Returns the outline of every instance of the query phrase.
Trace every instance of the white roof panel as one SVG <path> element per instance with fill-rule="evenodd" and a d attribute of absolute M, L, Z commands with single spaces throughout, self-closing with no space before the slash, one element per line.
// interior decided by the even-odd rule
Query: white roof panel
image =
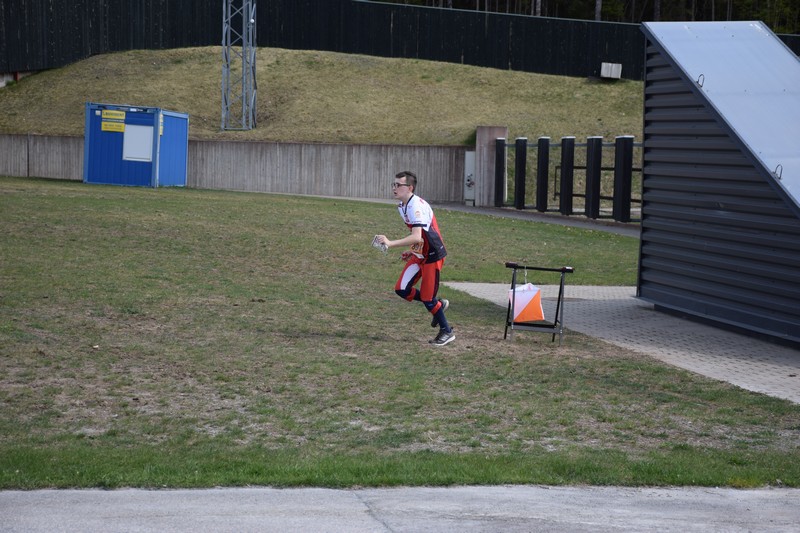
<path fill-rule="evenodd" d="M 647 32 L 667 53 L 677 65 L 705 96 L 710 104 L 751 152 L 776 179 L 776 183 L 800 206 L 800 59 L 760 21 L 744 22 L 652 22 L 644 23 Z"/>

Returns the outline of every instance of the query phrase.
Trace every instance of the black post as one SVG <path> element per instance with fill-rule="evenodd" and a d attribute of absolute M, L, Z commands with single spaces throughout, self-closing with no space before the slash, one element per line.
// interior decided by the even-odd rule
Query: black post
<path fill-rule="evenodd" d="M 615 158 L 613 206 L 612 211 L 613 217 L 615 221 L 624 222 L 630 222 L 632 183 L 633 148 L 634 136 L 621 136 L 616 138 L 615 143 Z"/>
<path fill-rule="evenodd" d="M 537 162 L 536 193 L 536 211 L 543 212 L 547 211 L 548 197 L 548 190 L 549 155 L 550 137 L 539 137 L 537 144 L 538 151 Z"/>
<path fill-rule="evenodd" d="M 602 137 L 594 136 L 587 138 L 586 173 L 585 210 L 585 214 L 588 218 L 595 219 L 599 218 L 600 210 L 601 180 L 602 154 Z"/>
<path fill-rule="evenodd" d="M 514 169 L 515 180 L 514 197 L 515 195 L 514 205 L 516 209 L 524 209 L 525 205 L 526 183 L 527 144 L 527 138 L 517 138 L 515 141 L 515 171 Z"/>
<path fill-rule="evenodd" d="M 506 138 L 496 138 L 495 165 L 495 184 L 494 207 L 503 207 L 505 201 L 506 179 Z"/>
<path fill-rule="evenodd" d="M 572 204 L 573 198 L 574 157 L 575 141 L 575 137 L 562 137 L 561 144 L 561 176 L 559 206 L 559 212 L 563 215 L 571 215 L 573 212 Z"/>

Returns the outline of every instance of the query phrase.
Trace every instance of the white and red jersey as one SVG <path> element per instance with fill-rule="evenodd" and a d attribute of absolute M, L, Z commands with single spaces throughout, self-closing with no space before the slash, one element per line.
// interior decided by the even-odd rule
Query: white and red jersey
<path fill-rule="evenodd" d="M 443 259 L 447 253 L 433 210 L 425 200 L 416 195 L 412 195 L 406 204 L 400 203 L 398 209 L 400 214 L 408 228 L 422 227 L 423 244 L 412 247 L 412 251 L 428 263 L 432 263 Z"/>

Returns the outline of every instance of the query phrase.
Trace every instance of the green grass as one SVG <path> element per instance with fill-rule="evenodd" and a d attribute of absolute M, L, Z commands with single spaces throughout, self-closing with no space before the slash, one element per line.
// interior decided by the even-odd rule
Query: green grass
<path fill-rule="evenodd" d="M 509 126 L 509 138 L 549 136 L 556 142 L 563 136 L 575 136 L 580 141 L 591 135 L 600 135 L 609 140 L 618 135 L 633 135 L 642 139 L 643 83 L 631 81 L 605 82 L 408 59 L 384 58 L 323 52 L 260 48 L 257 52 L 257 128 L 247 132 L 221 132 L 221 47 L 208 47 L 157 51 L 137 50 L 94 56 L 60 69 L 38 73 L 0 91 L 0 133 L 84 135 L 84 103 L 93 102 L 159 107 L 189 114 L 189 136 L 194 139 L 232 139 L 283 141 L 408 144 L 474 144 L 476 126 Z"/>
<path fill-rule="evenodd" d="M 571 331 L 560 348 L 545 335 L 528 334 L 502 340 L 504 308 L 444 287 L 458 340 L 441 350 L 426 343 L 434 335 L 424 308 L 401 301 L 391 290 L 402 263 L 369 247 L 374 233 L 400 234 L 404 229 L 392 204 L 200 190 L 107 187 L 44 180 L 0 178 L 0 488 L 259 485 L 332 487 L 520 483 L 626 485 L 800 486 L 800 407 L 680 370 Z M 450 251 L 442 279 L 508 283 L 507 260 L 576 266 L 571 284 L 634 284 L 638 240 L 594 231 L 438 209 L 437 215 Z"/>
<path fill-rule="evenodd" d="M 306 486 L 345 487 L 368 486 L 425 486 L 523 484 L 534 483 L 552 485 L 577 484 L 641 486 L 728 486 L 736 488 L 749 488 L 767 483 L 783 485 L 785 481 L 772 477 L 778 471 L 783 478 L 796 476 L 797 466 L 787 454 L 733 453 L 679 447 L 652 453 L 634 460 L 615 450 L 579 449 L 557 452 L 541 449 L 531 453 L 512 453 L 492 455 L 476 452 L 453 454 L 425 451 L 413 453 L 403 452 L 390 455 L 356 453 L 316 455 L 294 450 L 272 450 L 261 447 L 232 448 L 209 445 L 188 447 L 180 443 L 166 443 L 162 452 L 147 448 L 102 450 L 86 445 L 67 445 L 56 451 L 36 449 L 14 450 L 2 459 L 3 466 L 12 465 L 3 479 L 5 488 L 31 489 L 43 487 L 92 487 L 113 488 L 133 486 L 153 488 L 263 485 L 287 487 Z"/>

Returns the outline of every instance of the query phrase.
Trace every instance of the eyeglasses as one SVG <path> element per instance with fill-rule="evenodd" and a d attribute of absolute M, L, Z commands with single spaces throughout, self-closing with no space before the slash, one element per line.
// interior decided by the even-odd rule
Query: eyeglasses
<path fill-rule="evenodd" d="M 410 185 L 408 184 L 393 182 L 391 185 L 392 189 L 395 189 L 401 187 L 406 187 Z"/>

